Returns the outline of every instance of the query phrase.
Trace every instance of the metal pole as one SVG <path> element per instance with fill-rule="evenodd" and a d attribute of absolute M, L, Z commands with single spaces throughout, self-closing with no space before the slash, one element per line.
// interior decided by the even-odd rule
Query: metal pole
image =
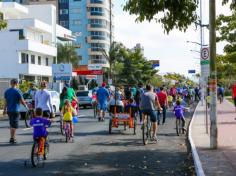
<path fill-rule="evenodd" d="M 217 138 L 218 134 L 217 125 L 217 107 L 216 102 L 217 104 L 216 87 L 217 83 L 216 74 L 216 61 L 215 63 L 216 57 L 216 7 L 215 0 L 209 0 L 209 27 L 210 47 L 210 93 L 211 99 L 210 118 L 210 148 L 213 149 L 217 149 L 218 143 Z"/>

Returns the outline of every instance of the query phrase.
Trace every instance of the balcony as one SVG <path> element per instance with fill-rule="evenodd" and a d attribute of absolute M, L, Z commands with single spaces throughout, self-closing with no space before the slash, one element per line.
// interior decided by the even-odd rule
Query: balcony
<path fill-rule="evenodd" d="M 110 31 L 106 25 L 98 24 L 87 24 L 87 30 L 90 31 L 95 31 L 93 30 L 99 31 L 103 31 L 109 33 L 110 33 Z"/>
<path fill-rule="evenodd" d="M 96 13 L 95 15 L 95 12 L 87 12 L 87 18 L 90 19 L 101 19 L 105 20 L 110 21 L 110 17 L 109 16 L 104 14 L 105 15 L 101 15 L 101 13 Z"/>
<path fill-rule="evenodd" d="M 36 19 L 10 19 L 12 20 L 8 20 L 7 23 L 8 23 L 7 28 L 11 30 L 12 29 L 22 29 L 29 28 L 40 32 L 47 33 L 52 33 L 52 31 L 51 26 L 47 24 Z"/>
<path fill-rule="evenodd" d="M 31 64 L 19 64 L 18 66 L 19 70 L 18 70 L 20 74 L 33 75 L 48 76 L 52 76 L 52 67 L 50 66 L 46 66 Z"/>
<path fill-rule="evenodd" d="M 25 39 L 21 40 L 20 40 L 15 44 L 19 45 L 16 47 L 19 48 L 19 51 L 30 51 L 43 54 L 46 55 L 52 56 L 55 57 L 57 56 L 57 48 L 49 45 L 48 46 L 47 41 L 44 41 L 44 43 L 40 43 L 38 42 Z"/>
<path fill-rule="evenodd" d="M 109 4 L 108 3 L 104 3 L 104 1 L 99 1 L 92 3 L 91 4 L 91 0 L 87 0 L 87 7 L 96 7 L 107 8 L 105 9 L 109 10 Z"/>
<path fill-rule="evenodd" d="M 103 37 L 99 39 L 94 37 L 95 36 L 88 36 L 87 39 L 87 43 L 104 43 L 110 45 L 110 40 L 107 38 Z"/>

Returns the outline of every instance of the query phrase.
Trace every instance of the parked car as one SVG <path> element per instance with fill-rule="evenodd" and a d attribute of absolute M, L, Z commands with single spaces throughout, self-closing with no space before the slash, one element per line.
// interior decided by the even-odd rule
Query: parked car
<path fill-rule="evenodd" d="M 58 113 L 59 115 L 60 113 L 59 107 L 60 101 L 59 93 L 58 92 L 53 90 L 49 90 L 49 92 L 51 95 L 52 99 L 52 103 L 54 112 L 57 116 Z M 32 105 L 32 98 L 30 94 L 26 93 L 25 94 L 24 92 L 23 97 L 27 104 L 30 109 Z M 20 113 L 22 118 L 26 117 L 25 116 L 25 112 L 26 114 L 27 110 L 21 103 L 20 108 Z"/>
<path fill-rule="evenodd" d="M 88 106 L 92 107 L 92 99 L 93 101 L 92 96 L 92 90 L 89 90 L 85 91 L 79 91 L 76 93 L 77 99 L 78 97 L 79 106 L 83 106 L 85 108 Z"/>

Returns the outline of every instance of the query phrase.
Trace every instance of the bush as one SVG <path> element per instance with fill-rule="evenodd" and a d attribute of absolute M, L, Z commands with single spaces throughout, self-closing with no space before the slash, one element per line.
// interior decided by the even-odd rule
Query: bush
<path fill-rule="evenodd" d="M 4 107 L 4 99 L 2 98 L 0 98 L 0 109 L 3 109 Z"/>

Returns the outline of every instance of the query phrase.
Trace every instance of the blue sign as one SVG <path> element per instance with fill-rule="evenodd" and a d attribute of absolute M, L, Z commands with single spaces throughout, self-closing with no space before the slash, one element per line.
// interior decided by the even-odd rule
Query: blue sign
<path fill-rule="evenodd" d="M 67 76 L 56 76 L 58 77 L 55 76 L 53 77 L 54 81 L 59 80 L 65 81 L 69 81 L 71 77 Z"/>
<path fill-rule="evenodd" d="M 155 68 L 160 66 L 159 62 L 158 64 L 153 64 L 152 67 Z"/>
<path fill-rule="evenodd" d="M 194 70 L 188 70 L 188 72 L 189 74 L 193 74 L 197 72 Z"/>

